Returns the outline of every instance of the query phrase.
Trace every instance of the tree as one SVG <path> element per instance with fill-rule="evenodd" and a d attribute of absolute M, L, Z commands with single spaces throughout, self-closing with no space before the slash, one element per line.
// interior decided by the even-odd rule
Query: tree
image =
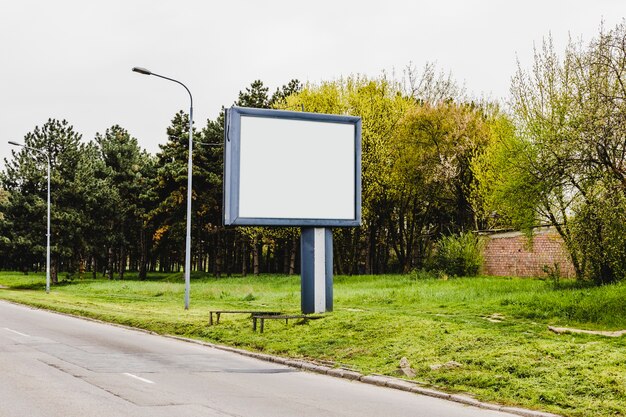
<path fill-rule="evenodd" d="M 482 105 L 456 103 L 462 94 L 450 76 L 438 75 L 430 64 L 421 75 L 411 68 L 407 70 L 405 82 L 397 82 L 384 76 L 374 79 L 355 77 L 306 86 L 300 93 L 288 97 L 284 107 L 293 108 L 304 106 L 306 111 L 355 115 L 362 117 L 362 181 L 363 227 L 354 229 L 335 230 L 336 266 L 339 273 L 379 273 L 391 270 L 404 271 L 423 266 L 429 254 L 433 238 L 442 233 L 450 233 L 471 228 L 475 225 L 475 215 L 469 200 L 473 175 L 470 168 L 470 162 L 474 155 L 488 141 L 487 116 Z"/>
<path fill-rule="evenodd" d="M 624 200 L 626 193 L 626 71 L 626 23 L 622 22 L 610 31 L 601 28 L 598 37 L 586 45 L 581 42 L 570 42 L 561 59 L 549 38 L 535 51 L 533 68 L 529 71 L 519 68 L 511 87 L 516 137 L 500 141 L 485 156 L 498 163 L 484 176 L 490 178 L 490 200 L 512 224 L 528 228 L 539 223 L 548 223 L 555 227 L 564 240 L 578 277 L 604 283 L 624 278 L 626 274 L 626 243 L 621 237 L 621 215 L 626 207 Z"/>
<path fill-rule="evenodd" d="M 265 86 L 261 80 L 256 80 L 251 83 L 250 87 L 246 87 L 245 91 L 240 91 L 238 101 L 237 99 L 236 105 L 240 106 L 258 108 L 269 108 L 269 99 L 268 92 L 269 88 Z"/>
<path fill-rule="evenodd" d="M 277 88 L 276 90 L 268 102 L 268 107 L 273 108 L 279 108 L 286 104 L 287 97 L 299 93 L 303 89 L 303 85 L 300 81 L 296 79 L 292 79 L 287 85 L 283 85 L 282 88 Z"/>
<path fill-rule="evenodd" d="M 421 71 L 418 71 L 412 63 L 406 66 L 403 72 L 402 87 L 403 94 L 412 98 L 421 103 L 429 103 L 433 105 L 444 103 L 462 102 L 466 100 L 465 95 L 464 88 L 458 85 L 450 73 L 445 73 L 442 71 L 437 71 L 435 64 L 427 61 Z"/>
<path fill-rule="evenodd" d="M 401 122 L 394 157 L 393 182 L 388 194 L 391 199 L 389 214 L 389 225 L 394 251 L 405 272 L 415 267 L 422 268 L 429 255 L 431 240 L 439 235 L 456 233 L 476 229 L 477 217 L 471 202 L 471 192 L 475 179 L 471 168 L 473 157 L 490 142 L 489 120 L 482 108 L 474 104 L 459 104 L 447 102 L 427 103 L 410 108 Z"/>
<path fill-rule="evenodd" d="M 114 125 L 102 134 L 96 134 L 95 141 L 98 146 L 99 155 L 104 164 L 103 173 L 109 184 L 109 195 L 107 201 L 111 210 L 108 216 L 100 217 L 101 223 L 106 218 L 108 223 L 105 246 L 107 271 L 111 279 L 113 275 L 113 259 L 117 257 L 117 268 L 121 280 L 124 275 L 130 254 L 134 252 L 141 278 L 145 278 L 147 257 L 146 224 L 144 217 L 147 209 L 144 203 L 146 188 L 150 179 L 151 159 L 147 153 L 141 150 L 136 139 L 130 136 L 129 132 L 118 125 Z"/>
<path fill-rule="evenodd" d="M 149 220 L 158 226 L 155 231 L 153 237 L 155 248 L 160 257 L 160 268 L 165 271 L 178 270 L 184 258 L 184 248 L 186 225 L 185 221 L 186 213 L 188 140 L 189 115 L 181 111 L 176 114 L 167 130 L 168 142 L 160 146 L 161 150 L 156 157 L 157 172 L 154 181 L 154 191 L 157 204 L 149 213 Z M 197 219 L 194 215 L 196 211 L 192 210 L 192 242 L 198 224 Z M 192 182 L 194 186 L 192 193 L 192 208 L 197 197 L 195 192 L 197 184 L 195 176 Z M 193 173 L 198 173 L 197 160 L 194 160 Z M 194 137 L 197 137 L 194 126 Z"/>
<path fill-rule="evenodd" d="M 335 230 L 336 266 L 339 273 L 374 273 L 382 270 L 388 261 L 389 242 L 382 212 L 388 208 L 387 191 L 393 185 L 391 180 L 393 144 L 398 124 L 407 109 L 411 106 L 412 100 L 399 94 L 399 86 L 383 77 L 375 80 L 359 77 L 352 77 L 333 82 L 325 82 L 318 85 L 308 85 L 299 93 L 288 97 L 285 104 L 286 108 L 298 108 L 303 107 L 306 111 L 335 114 L 348 114 L 362 117 L 362 187 L 363 227 Z"/>
<path fill-rule="evenodd" d="M 293 265 L 297 248 L 297 238 L 299 231 L 294 228 L 288 228 L 272 229 L 260 227 L 244 227 L 237 230 L 244 239 L 242 250 L 242 272 L 246 275 L 250 252 L 252 256 L 252 271 L 255 276 L 261 272 L 263 254 L 265 254 L 266 270 L 270 270 L 272 261 L 277 261 L 277 253 L 283 252 L 283 273 L 293 273 L 294 269 Z M 267 95 L 268 89 L 260 80 L 256 80 L 244 92 L 240 92 L 236 105 L 246 107 L 258 108 L 285 107 L 287 98 L 303 89 L 301 83 L 297 80 L 292 80 L 274 93 L 271 98 Z M 284 248 L 281 252 L 279 243 L 283 243 Z"/>
<path fill-rule="evenodd" d="M 23 138 L 25 145 L 32 148 L 40 149 L 50 157 L 51 169 L 52 229 L 51 272 L 52 283 L 57 283 L 57 271 L 62 270 L 73 272 L 83 267 L 88 249 L 89 211 L 85 209 L 89 203 L 98 200 L 97 193 L 106 193 L 106 187 L 96 175 L 98 162 L 92 146 L 81 143 L 81 137 L 68 122 L 50 119 L 41 127 L 37 127 Z M 27 269 L 41 265 L 45 253 L 46 191 L 46 155 L 34 153 L 24 147 L 13 152 L 13 159 L 7 162 L 6 169 L 0 176 L 0 183 L 9 193 L 9 199 L 3 210 L 5 221 L 9 226 L 10 252 L 20 267 Z"/>
<path fill-rule="evenodd" d="M 192 212 L 192 269 L 210 271 L 219 277 L 223 271 L 228 274 L 240 264 L 244 273 L 248 269 L 250 253 L 253 257 L 252 266 L 256 265 L 255 272 L 259 272 L 262 266 L 260 259 L 265 249 L 267 265 L 264 269 L 273 268 L 269 263 L 275 263 L 276 241 L 287 239 L 277 235 L 275 230 L 255 228 L 225 229 L 222 225 L 222 192 L 223 150 L 221 145 L 224 135 L 224 108 L 215 120 L 209 120 L 200 133 L 194 133 Z M 147 219 L 156 226 L 153 235 L 155 253 L 163 270 L 178 270 L 183 254 L 186 182 L 187 140 L 188 115 L 180 111 L 174 118 L 168 130 L 168 140 L 157 156 L 157 170 L 152 189 L 157 203 L 149 212 Z M 250 107 L 265 108 L 282 103 L 291 94 L 300 88 L 300 84 L 296 79 L 276 91 L 272 97 L 267 96 L 269 89 L 259 80 L 255 80 L 244 90 L 240 92 L 236 105 Z"/>
<path fill-rule="evenodd" d="M 3 254 L 5 256 L 0 257 L 0 269 L 9 268 L 11 264 L 9 255 L 11 240 L 10 242 L 9 234 L 10 228 L 8 227 L 4 213 L 6 210 L 7 205 L 9 201 L 9 193 L 1 188 L 0 189 L 0 254 Z"/>
<path fill-rule="evenodd" d="M 380 273 L 424 267 L 436 239 L 443 235 L 463 232 L 496 219 L 489 214 L 503 198 L 498 176 L 485 161 L 508 162 L 497 143 L 501 139 L 516 150 L 537 149 L 509 132 L 511 123 L 495 106 L 463 102 L 462 93 L 449 75 L 437 74 L 432 65 L 426 66 L 421 77 L 414 69 L 407 70 L 405 84 L 384 76 L 372 79 L 359 76 L 304 86 L 294 79 L 268 96 L 268 88 L 258 79 L 238 94 L 237 106 L 355 115 L 362 117 L 362 179 L 363 227 L 335 230 L 335 269 L 339 274 Z M 95 136 L 95 141 L 84 145 L 68 123 L 52 120 L 26 137 L 27 145 L 51 150 L 53 161 L 53 269 L 106 271 L 112 279 L 116 270 L 122 279 L 127 268 L 139 270 L 139 277 L 145 278 L 148 268 L 179 272 L 183 262 L 185 234 L 189 116 L 182 111 L 175 114 L 167 131 L 168 139 L 154 159 L 148 156 L 126 130 L 116 125 Z M 225 228 L 222 224 L 222 193 L 224 110 L 194 135 L 192 209 L 192 270 L 211 271 L 217 276 L 237 271 L 296 273 L 299 229 L 293 228 Z M 45 172 L 42 157 L 20 150 L 0 178 L 0 187 L 5 190 L 0 197 L 0 250 L 6 263 L 24 268 L 40 268 L 45 250 Z M 542 183 L 518 176 L 520 185 L 539 187 Z M 613 226 L 620 221 L 619 213 L 607 211 Z M 539 197 L 524 199 L 534 211 Z M 521 164 L 518 173 L 527 173 L 528 164 Z M 514 213 L 497 219 L 516 220 Z M 598 202 L 605 191 L 597 187 L 597 198 Z M 592 232 L 578 228 L 579 235 Z"/>

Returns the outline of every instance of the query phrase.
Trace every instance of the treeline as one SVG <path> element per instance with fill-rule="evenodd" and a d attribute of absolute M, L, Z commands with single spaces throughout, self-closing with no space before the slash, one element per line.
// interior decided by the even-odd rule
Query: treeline
<path fill-rule="evenodd" d="M 235 104 L 242 106 L 361 116 L 362 120 L 362 227 L 334 229 L 334 267 L 337 274 L 373 274 L 445 267 L 446 261 L 432 254 L 442 236 L 460 236 L 453 246 L 448 238 L 441 240 L 467 254 L 462 242 L 476 242 L 461 233 L 491 228 L 514 228 L 530 231 L 537 224 L 552 224 L 562 236 L 579 278 L 605 284 L 626 277 L 626 23 L 604 30 L 588 44 L 571 43 L 561 58 L 548 39 L 536 52 L 531 70 L 519 69 L 512 82 L 510 104 L 505 111 L 493 103 L 469 100 L 453 80 L 428 65 L 419 73 L 408 67 L 400 80 L 384 75 L 374 79 L 356 76 L 307 86 L 293 80 L 271 94 L 260 80 L 241 91 Z M 50 120 L 23 137 L 27 146 L 48 151 L 52 165 L 52 237 L 53 279 L 59 271 L 100 273 L 122 278 L 126 270 L 138 271 L 141 279 L 150 271 L 181 271 L 184 258 L 188 115 L 180 111 L 167 129 L 167 139 L 155 157 L 146 153 L 123 127 L 113 126 L 86 144 L 67 121 Z M 222 224 L 223 110 L 216 119 L 194 127 L 192 237 L 192 270 L 216 274 L 298 273 L 299 230 L 291 228 L 225 228 Z M 17 148 L 0 176 L 0 268 L 42 270 L 45 257 L 45 156 Z"/>
<path fill-rule="evenodd" d="M 335 270 L 341 274 L 404 272 L 423 266 L 435 239 L 443 233 L 474 229 L 478 221 L 469 201 L 473 178 L 470 169 L 471 157 L 490 141 L 491 125 L 501 116 L 496 110 L 463 101 L 461 92 L 449 78 L 437 73 L 428 65 L 418 78 L 413 70 L 407 71 L 404 84 L 384 77 L 373 79 L 359 77 L 305 86 L 294 79 L 271 95 L 260 80 L 240 92 L 236 105 L 247 107 L 301 109 L 311 112 L 357 115 L 363 117 L 363 227 L 335 230 Z M 52 168 L 52 274 L 55 281 L 58 271 L 99 273 L 122 278 L 126 270 L 136 270 L 143 279 L 148 271 L 181 271 L 184 258 L 188 114 L 178 112 L 167 129 L 167 140 L 155 157 L 141 150 L 137 141 L 123 127 L 113 126 L 86 143 L 67 121 L 49 120 L 23 137 L 25 145 L 49 152 Z M 222 224 L 223 111 L 216 120 L 208 120 L 203 128 L 194 127 L 192 237 L 192 270 L 220 274 L 268 272 L 291 274 L 299 272 L 299 229 L 289 228 L 224 228 Z M 45 263 L 46 158 L 21 147 L 15 150 L 1 175 L 0 268 L 41 271 Z"/>

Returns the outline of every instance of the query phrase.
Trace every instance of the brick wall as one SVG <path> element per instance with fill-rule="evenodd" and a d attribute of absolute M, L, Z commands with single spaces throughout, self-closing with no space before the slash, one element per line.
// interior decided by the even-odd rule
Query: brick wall
<path fill-rule="evenodd" d="M 544 264 L 553 267 L 555 263 L 559 265 L 561 276 L 566 277 L 574 277 L 575 273 L 568 255 L 564 248 L 562 239 L 553 228 L 546 227 L 535 229 L 532 245 L 530 245 L 527 237 L 520 232 L 513 232 L 495 233 L 488 235 L 483 254 L 484 258 L 483 273 L 487 275 L 504 276 L 515 276 L 528 277 L 533 276 L 542 277 L 547 275 L 543 270 Z"/>

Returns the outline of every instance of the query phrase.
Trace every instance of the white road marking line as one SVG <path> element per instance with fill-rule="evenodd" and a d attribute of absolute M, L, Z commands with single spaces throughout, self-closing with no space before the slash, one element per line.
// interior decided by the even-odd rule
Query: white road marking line
<path fill-rule="evenodd" d="M 25 334 L 18 331 L 13 330 L 5 327 L 4 330 L 6 330 L 13 333 L 26 337 L 32 337 L 29 335 Z"/>
<path fill-rule="evenodd" d="M 124 375 L 126 375 L 130 377 L 141 381 L 147 383 L 152 384 L 156 383 L 152 381 L 138 376 L 130 373 L 124 373 Z"/>

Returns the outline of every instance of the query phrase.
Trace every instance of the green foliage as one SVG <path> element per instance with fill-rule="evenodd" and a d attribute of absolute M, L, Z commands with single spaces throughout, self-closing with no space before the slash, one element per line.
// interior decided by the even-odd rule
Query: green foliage
<path fill-rule="evenodd" d="M 482 251 L 483 243 L 479 235 L 468 232 L 463 232 L 457 235 L 443 236 L 436 244 L 433 266 L 435 269 L 452 276 L 477 276 L 482 265 Z"/>
<path fill-rule="evenodd" d="M 563 238 L 578 277 L 602 284 L 625 278 L 623 252 L 622 201 L 626 195 L 626 167 L 624 163 L 626 126 L 626 105 L 623 99 L 626 94 L 626 22 L 610 30 L 601 29 L 599 35 L 589 43 L 570 42 L 561 58 L 549 38 L 535 53 L 533 67 L 527 71 L 520 67 L 512 82 L 512 108 L 514 112 L 515 131 L 508 129 L 477 159 L 474 168 L 482 189 L 475 194 L 482 203 L 485 214 L 492 213 L 500 225 L 528 229 L 539 224 L 552 224 Z"/>
<path fill-rule="evenodd" d="M 437 74 L 433 65 L 427 65 L 421 74 L 409 67 L 402 82 L 384 75 L 377 78 L 354 76 L 330 82 L 304 85 L 294 79 L 269 95 L 269 88 L 259 79 L 240 92 L 235 105 L 362 116 L 362 168 L 363 226 L 357 229 L 347 228 L 334 231 L 338 271 L 355 274 L 422 268 L 432 249 L 432 237 L 447 231 L 467 230 L 477 225 L 477 215 L 470 197 L 474 177 L 469 164 L 490 139 L 489 118 L 484 105 L 461 102 L 461 92 L 449 75 Z M 90 144 L 79 144 L 80 135 L 75 134 L 67 122 L 46 126 L 36 135 L 56 138 L 58 153 L 68 161 L 58 165 L 53 151 L 53 200 L 62 195 L 58 211 L 53 209 L 53 228 L 63 231 L 52 240 L 59 245 L 52 250 L 62 269 L 100 271 L 112 278 L 123 275 L 126 268 L 133 270 L 159 269 L 165 271 L 179 271 L 184 258 L 186 210 L 189 115 L 181 112 L 175 114 L 167 131 L 167 140 L 155 158 L 148 156 L 125 129 L 116 125 L 98 134 Z M 194 127 L 192 211 L 192 269 L 229 274 L 233 271 L 278 271 L 296 273 L 299 229 L 238 228 L 229 230 L 222 226 L 222 193 L 224 114 L 223 109 L 215 120 L 207 120 L 204 128 Z M 0 251 L 19 254 L 2 266 L 40 268 L 44 252 L 42 222 L 44 211 L 42 161 L 22 154 L 16 164 L 23 172 L 16 175 L 9 163 L 3 186 L 12 204 L 0 202 Z M 63 145 L 62 137 L 75 138 Z M 10 216 L 11 209 L 20 215 Z"/>
<path fill-rule="evenodd" d="M 24 143 L 27 147 L 42 150 L 38 152 L 23 148 L 13 152 L 13 159 L 7 162 L 5 171 L 0 176 L 0 184 L 9 194 L 9 198 L 2 206 L 4 230 L 9 241 L 6 256 L 14 267 L 26 270 L 41 267 L 45 255 L 47 172 L 47 155 L 49 155 L 51 167 L 51 226 L 52 280 L 56 283 L 58 270 L 74 271 L 78 269 L 81 258 L 89 249 L 89 237 L 94 231 L 93 226 L 96 221 L 92 208 L 107 192 L 106 180 L 99 175 L 101 164 L 96 155 L 95 146 L 81 142 L 81 137 L 66 120 L 49 119 L 42 127 L 38 126 L 24 137 Z"/>
<path fill-rule="evenodd" d="M 442 233 L 444 228 L 454 231 L 475 227 L 475 215 L 470 199 L 471 185 L 475 181 L 469 164 L 475 154 L 490 141 L 489 121 L 482 104 L 454 102 L 459 95 L 459 90 L 449 77 L 437 76 L 432 66 L 427 66 L 420 78 L 414 70 L 409 67 L 408 78 L 405 83 L 384 76 L 372 79 L 365 77 L 350 77 L 317 85 L 309 84 L 299 93 L 287 97 L 284 107 L 291 109 L 303 108 L 309 112 L 315 112 L 356 115 L 362 117 L 362 180 L 363 226 L 356 230 L 342 230 L 335 233 L 339 272 L 360 273 L 374 273 L 393 269 L 407 272 L 422 267 L 430 252 L 432 243 L 430 237 Z M 360 261 L 354 253 L 366 253 L 365 259 Z"/>
<path fill-rule="evenodd" d="M 256 108 L 269 108 L 269 99 L 268 92 L 269 88 L 265 86 L 261 80 L 256 80 L 251 83 L 250 87 L 246 87 L 245 91 L 239 91 L 239 97 L 237 101 L 237 105 L 240 106 Z"/>
<path fill-rule="evenodd" d="M 184 256 L 186 221 L 187 193 L 187 176 L 189 133 L 189 115 L 181 111 L 176 113 L 167 130 L 168 141 L 160 146 L 161 150 L 156 156 L 156 174 L 152 181 L 153 204 L 147 214 L 147 220 L 156 226 L 152 237 L 156 254 L 168 258 L 167 262 L 183 262 Z M 205 149 L 200 146 L 195 146 L 193 152 L 193 170 L 194 174 L 192 196 L 192 239 L 198 239 L 200 230 L 205 226 L 207 217 L 201 215 L 206 213 L 207 207 L 213 207 L 216 196 L 214 192 L 208 193 L 201 192 L 201 190 L 215 190 L 208 184 L 211 180 L 207 167 L 216 168 L 207 161 L 208 154 Z M 194 125 L 193 132 L 195 145 L 203 141 Z"/>
<path fill-rule="evenodd" d="M 409 279 L 415 280 L 434 279 L 438 278 L 437 274 L 433 271 L 425 269 L 414 269 L 407 275 L 411 278 Z"/>
<path fill-rule="evenodd" d="M 283 85 L 282 88 L 277 88 L 267 104 L 271 108 L 278 108 L 286 105 L 287 98 L 292 95 L 299 93 L 303 89 L 303 85 L 300 81 L 296 79 L 292 79 L 287 85 Z"/>
<path fill-rule="evenodd" d="M 355 273 L 376 271 L 383 269 L 378 264 L 389 257 L 390 248 L 386 242 L 390 241 L 386 224 L 385 211 L 393 205 L 389 199 L 389 191 L 393 186 L 392 170 L 393 166 L 394 141 L 397 136 L 398 124 L 405 112 L 412 104 L 412 100 L 400 94 L 400 86 L 384 77 L 370 79 L 363 77 L 349 77 L 332 82 L 323 82 L 318 85 L 308 84 L 299 93 L 287 97 L 285 107 L 289 109 L 303 109 L 308 112 L 355 115 L 362 117 L 362 206 L 363 226 L 358 229 L 345 229 L 335 232 L 335 247 L 338 258 L 344 258 L 338 262 L 339 272 Z M 364 251 L 367 255 L 362 270 L 356 254 Z"/>
<path fill-rule="evenodd" d="M 106 198 L 99 200 L 95 208 L 98 211 L 94 217 L 98 219 L 95 226 L 99 230 L 91 236 L 94 241 L 93 256 L 95 260 L 106 266 L 109 278 L 113 277 L 113 247 L 118 258 L 118 269 L 120 276 L 124 274 L 128 254 L 133 248 L 137 248 L 140 255 L 139 268 L 145 276 L 148 249 L 145 237 L 148 228 L 147 213 L 153 197 L 151 187 L 153 179 L 153 158 L 140 148 L 137 141 L 122 127 L 114 125 L 102 134 L 96 133 L 95 140 L 99 153 L 99 159 L 103 162 L 102 175 L 107 180 L 108 192 Z M 101 256 L 106 253 L 106 257 Z"/>
<path fill-rule="evenodd" d="M 491 121 L 484 108 L 473 103 L 463 104 L 445 102 L 434 104 L 424 104 L 410 108 L 401 122 L 394 159 L 393 183 L 388 192 L 393 198 L 391 206 L 393 222 L 392 237 L 405 238 L 408 249 L 415 246 L 423 248 L 422 259 L 426 259 L 429 254 L 427 250 L 430 236 L 436 236 L 445 233 L 477 228 L 478 216 L 472 204 L 471 191 L 476 180 L 471 169 L 472 160 L 492 141 L 490 127 Z"/>
<path fill-rule="evenodd" d="M 532 162 L 535 154 L 532 144 L 526 143 L 516 135 L 513 123 L 509 116 L 497 111 L 490 119 L 488 126 L 490 139 L 484 148 L 480 149 L 472 160 L 470 169 L 476 180 L 472 185 L 470 198 L 484 229 L 492 229 L 507 227 L 528 231 L 538 223 L 537 209 L 543 185 L 539 179 L 533 176 Z"/>
<path fill-rule="evenodd" d="M 559 288 L 561 285 L 561 278 L 562 278 L 560 266 L 557 262 L 552 265 L 544 265 L 542 268 L 543 272 L 545 273 L 547 278 L 552 284 L 554 288 Z"/>
<path fill-rule="evenodd" d="M 265 247 L 269 253 L 269 248 L 276 247 L 279 242 L 284 243 L 284 247 L 291 252 L 289 255 L 295 257 L 296 243 L 299 236 L 299 229 L 295 228 L 276 228 L 250 227 L 237 228 L 247 247 L 248 245 L 252 256 L 252 272 L 257 276 L 261 270 L 260 259 Z M 257 108 L 284 108 L 287 104 L 287 98 L 294 94 L 299 93 L 303 87 L 299 80 L 293 79 L 287 84 L 277 89 L 270 99 L 267 93 L 270 90 L 259 80 L 254 81 L 246 90 L 239 93 L 239 98 L 235 104 L 239 106 Z M 293 268 L 289 267 L 284 273 L 294 273 Z M 242 265 L 242 273 L 247 274 L 246 266 Z"/>
<path fill-rule="evenodd" d="M 609 189 L 601 189 L 589 190 L 585 200 L 580 206 L 576 207 L 576 215 L 571 224 L 572 235 L 576 250 L 583 255 L 585 261 L 580 267 L 584 278 L 592 281 L 599 285 L 625 279 L 626 275 L 626 195 L 621 192 L 613 192 L 620 187 L 609 187 Z"/>

